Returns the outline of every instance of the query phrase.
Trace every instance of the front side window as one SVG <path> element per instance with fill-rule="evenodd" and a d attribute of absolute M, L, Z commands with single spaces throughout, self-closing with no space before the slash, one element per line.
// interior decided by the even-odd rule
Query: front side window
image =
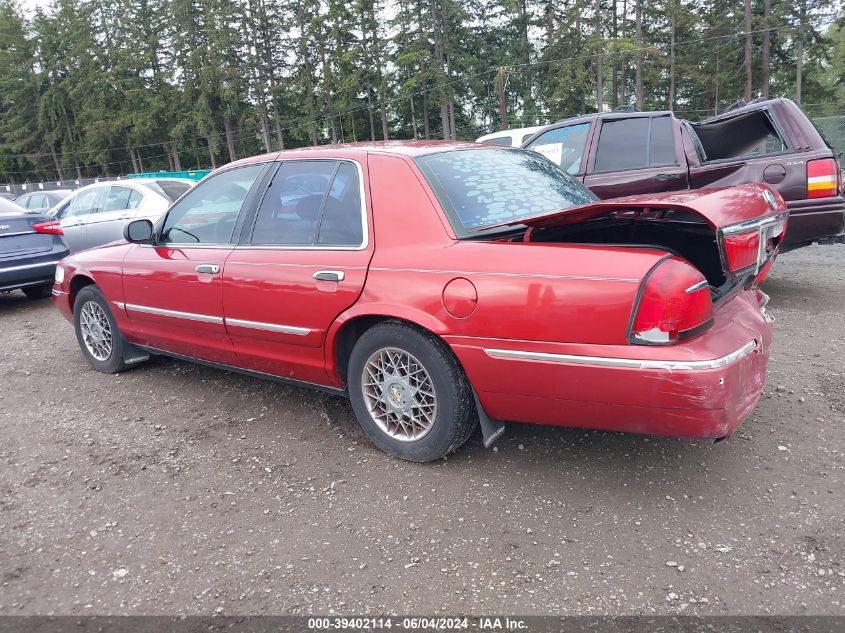
<path fill-rule="evenodd" d="M 536 139 L 528 148 L 545 156 L 569 174 L 574 175 L 582 172 L 582 159 L 591 123 L 582 123 L 550 130 Z"/>
<path fill-rule="evenodd" d="M 161 241 L 165 243 L 198 244 L 223 244 L 230 243 L 235 224 L 248 194 L 263 168 L 264 164 L 254 164 L 221 172 L 211 176 L 196 186 L 171 209 L 167 216 L 162 230 Z"/>
<path fill-rule="evenodd" d="M 448 151 L 419 157 L 416 162 L 434 191 L 459 237 L 467 237 L 498 224 L 517 222 L 592 201 L 597 199 L 587 188 L 574 180 L 557 166 L 531 151 L 515 149 L 481 149 Z"/>
<path fill-rule="evenodd" d="M 283 161 L 276 173 L 258 212 L 251 242 L 256 245 L 325 246 L 360 246 L 363 241 L 362 210 L 358 171 L 351 162 L 326 160 Z"/>
<path fill-rule="evenodd" d="M 74 217 L 96 213 L 99 209 L 102 199 L 103 187 L 96 187 L 81 192 L 76 195 L 62 213 L 62 218 Z"/>

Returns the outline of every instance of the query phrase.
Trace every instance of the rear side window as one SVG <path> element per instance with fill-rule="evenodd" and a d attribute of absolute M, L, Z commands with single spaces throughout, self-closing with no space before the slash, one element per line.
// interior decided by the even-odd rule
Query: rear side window
<path fill-rule="evenodd" d="M 674 137 L 671 118 L 667 116 L 661 117 L 640 117 L 616 120 L 605 120 L 602 124 L 596 154 L 594 172 L 603 172 L 620 171 L 643 168 L 651 166 L 662 166 L 676 164 Z"/>
<path fill-rule="evenodd" d="M 359 247 L 363 242 L 363 217 L 358 171 L 354 164 L 344 161 L 318 160 L 286 161 L 281 164 L 260 206 L 253 232 L 251 243 L 257 245 Z"/>
<path fill-rule="evenodd" d="M 553 129 L 543 134 L 534 141 L 528 148 L 547 157 L 569 174 L 574 175 L 582 172 L 582 161 L 585 145 L 590 127 L 590 123 L 584 123 Z"/>

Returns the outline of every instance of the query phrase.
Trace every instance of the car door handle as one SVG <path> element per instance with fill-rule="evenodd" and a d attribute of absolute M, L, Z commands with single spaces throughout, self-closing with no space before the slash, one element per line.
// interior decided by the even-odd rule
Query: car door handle
<path fill-rule="evenodd" d="M 343 281 L 345 277 L 345 273 L 343 271 L 327 270 L 319 271 L 314 273 L 313 278 L 319 281 L 331 281 L 338 282 Z"/>
<path fill-rule="evenodd" d="M 662 181 L 675 180 L 679 178 L 679 174 L 664 173 L 656 175 L 653 179 L 655 181 Z"/>
<path fill-rule="evenodd" d="M 220 269 L 219 265 L 209 264 L 200 264 L 195 269 L 197 273 L 218 274 Z"/>

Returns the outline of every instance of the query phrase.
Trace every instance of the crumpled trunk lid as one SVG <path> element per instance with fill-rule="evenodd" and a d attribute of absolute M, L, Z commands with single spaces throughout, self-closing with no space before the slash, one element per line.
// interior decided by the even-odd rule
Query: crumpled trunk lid
<path fill-rule="evenodd" d="M 679 227 L 705 222 L 714 231 L 723 271 L 728 279 L 746 278 L 750 273 L 756 277 L 761 270 L 766 270 L 775 256 L 785 229 L 788 214 L 786 204 L 782 197 L 765 184 L 752 183 L 734 187 L 631 196 L 597 201 L 526 219 L 503 224 L 499 227 L 523 225 L 529 227 L 524 240 L 531 241 L 535 231 L 602 221 L 630 224 L 631 228 L 645 224 Z"/>

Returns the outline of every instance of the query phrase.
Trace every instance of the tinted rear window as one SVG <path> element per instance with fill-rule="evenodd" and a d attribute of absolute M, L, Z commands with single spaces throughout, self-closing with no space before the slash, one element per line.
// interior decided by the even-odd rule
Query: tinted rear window
<path fill-rule="evenodd" d="M 449 217 L 458 236 L 467 237 L 493 225 L 527 219 L 595 200 L 595 196 L 585 187 L 571 178 L 553 163 L 531 151 L 516 149 L 482 149 L 450 151 L 419 157 L 416 161 Z"/>
<path fill-rule="evenodd" d="M 512 143 L 510 136 L 505 136 L 501 137 L 492 138 L 481 141 L 481 143 L 491 145 L 510 147 Z"/>
<path fill-rule="evenodd" d="M 658 117 L 639 117 L 604 121 L 601 127 L 595 161 L 594 172 L 609 172 L 675 164 L 674 134 L 671 119 L 668 115 Z"/>

